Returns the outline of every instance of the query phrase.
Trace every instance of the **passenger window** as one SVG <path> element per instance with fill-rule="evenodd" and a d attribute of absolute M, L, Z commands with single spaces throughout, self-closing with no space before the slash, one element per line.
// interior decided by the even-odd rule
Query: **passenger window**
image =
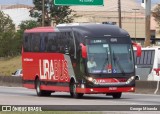
<path fill-rule="evenodd" d="M 158 58 L 158 68 L 160 68 L 160 55 Z"/>
<path fill-rule="evenodd" d="M 34 34 L 32 35 L 32 39 L 31 46 L 32 44 L 31 49 L 31 51 L 34 52 L 39 52 L 40 50 L 40 37 L 39 39 L 40 35 L 38 34 Z"/>
<path fill-rule="evenodd" d="M 25 52 L 29 51 L 28 48 L 28 37 L 27 34 L 24 38 L 24 46 L 23 44 L 24 50 Z"/>
<path fill-rule="evenodd" d="M 71 33 L 72 32 L 64 32 L 62 33 L 57 33 L 56 38 L 57 39 L 57 43 L 55 44 L 59 45 L 56 47 L 58 48 L 57 51 L 58 49 L 60 53 L 69 54 L 70 56 L 74 56 L 74 42 L 73 37 Z"/>
<path fill-rule="evenodd" d="M 30 39 L 31 41 L 30 34 L 25 34 L 24 38 L 24 42 L 23 47 L 24 45 L 24 50 L 25 52 L 29 52 L 30 50 L 31 44 Z"/>
<path fill-rule="evenodd" d="M 50 52 L 57 52 L 57 48 L 56 35 L 55 33 L 48 33 L 48 42 L 47 51 Z"/>
<path fill-rule="evenodd" d="M 71 32 L 69 32 L 67 36 L 68 43 L 69 51 L 70 55 L 73 56 L 74 56 L 75 51 L 74 42 L 73 36 Z"/>
<path fill-rule="evenodd" d="M 138 57 L 134 56 L 136 61 L 136 64 L 139 65 L 153 65 L 154 61 L 155 51 L 153 50 L 143 50 L 142 53 L 141 57 Z M 135 53 L 134 52 L 134 54 L 135 54 Z"/>

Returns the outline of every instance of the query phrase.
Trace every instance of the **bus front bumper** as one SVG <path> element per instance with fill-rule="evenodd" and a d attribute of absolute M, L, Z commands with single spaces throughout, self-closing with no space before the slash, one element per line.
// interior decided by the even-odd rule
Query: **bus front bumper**
<path fill-rule="evenodd" d="M 135 91 L 135 87 L 114 87 L 100 88 L 78 88 L 80 87 L 76 88 L 76 92 L 78 93 L 91 94 L 105 93 L 109 93 L 122 92 L 134 92 Z"/>

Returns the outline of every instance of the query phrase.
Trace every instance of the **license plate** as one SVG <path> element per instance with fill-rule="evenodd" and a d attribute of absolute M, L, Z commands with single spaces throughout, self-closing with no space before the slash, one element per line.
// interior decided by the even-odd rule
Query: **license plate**
<path fill-rule="evenodd" d="M 113 90 L 111 91 L 116 90 L 117 90 L 117 87 L 109 87 L 109 90 Z"/>

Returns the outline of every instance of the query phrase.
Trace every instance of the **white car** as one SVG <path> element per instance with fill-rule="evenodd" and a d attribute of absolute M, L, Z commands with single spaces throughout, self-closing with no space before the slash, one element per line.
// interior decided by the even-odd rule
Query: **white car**
<path fill-rule="evenodd" d="M 18 76 L 22 77 L 23 73 L 22 74 L 22 69 L 17 69 L 13 74 L 12 72 L 12 76 Z"/>

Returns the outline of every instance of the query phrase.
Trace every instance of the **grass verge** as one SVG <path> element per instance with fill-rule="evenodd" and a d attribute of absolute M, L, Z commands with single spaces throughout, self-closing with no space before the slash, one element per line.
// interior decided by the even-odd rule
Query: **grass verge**
<path fill-rule="evenodd" d="M 15 56 L 17 57 L 9 58 L 1 58 L 0 61 L 0 76 L 12 76 L 10 75 L 14 72 L 18 69 L 22 67 L 21 60 L 21 56 Z"/>

